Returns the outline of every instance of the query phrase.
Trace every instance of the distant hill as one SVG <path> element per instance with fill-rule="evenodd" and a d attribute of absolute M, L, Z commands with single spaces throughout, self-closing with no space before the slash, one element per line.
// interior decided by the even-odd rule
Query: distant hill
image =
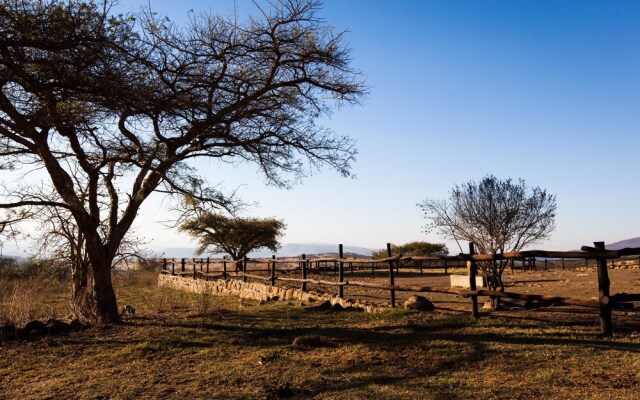
<path fill-rule="evenodd" d="M 605 245 L 606 249 L 611 250 L 618 250 L 624 248 L 635 248 L 640 247 L 640 237 L 636 237 L 634 238 L 626 239 L 624 240 L 612 243 L 605 243 Z"/>
<path fill-rule="evenodd" d="M 328 255 L 337 256 L 338 244 L 314 243 L 285 243 L 276 254 L 277 257 L 297 257 L 303 254 L 310 256 L 321 255 Z M 158 252 L 164 254 L 163 256 L 169 258 L 187 258 L 200 257 L 195 254 L 195 248 L 190 248 L 176 247 L 174 248 L 167 248 Z M 346 257 L 367 257 L 371 256 L 372 249 L 361 247 L 344 245 L 343 250 Z M 274 254 L 268 250 L 261 250 L 259 251 L 250 253 L 248 257 L 261 258 L 271 257 Z M 213 255 L 206 254 L 204 256 L 222 257 L 222 254 Z"/>

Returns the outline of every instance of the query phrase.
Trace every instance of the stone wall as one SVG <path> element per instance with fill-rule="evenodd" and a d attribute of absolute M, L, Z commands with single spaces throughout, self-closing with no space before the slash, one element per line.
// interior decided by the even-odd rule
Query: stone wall
<path fill-rule="evenodd" d="M 159 274 L 158 285 L 184 291 L 224 296 L 231 296 L 262 301 L 280 301 L 297 300 L 309 303 L 328 300 L 333 305 L 338 304 L 345 308 L 359 308 L 367 312 L 378 312 L 388 308 L 358 300 L 340 298 L 329 294 L 309 291 L 304 292 L 299 289 L 290 289 L 267 285 L 261 283 L 245 282 L 238 280 L 205 280 L 166 274 Z"/>

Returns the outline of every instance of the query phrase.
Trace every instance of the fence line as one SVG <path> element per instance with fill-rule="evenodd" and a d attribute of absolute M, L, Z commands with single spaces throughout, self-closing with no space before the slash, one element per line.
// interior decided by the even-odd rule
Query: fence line
<path fill-rule="evenodd" d="M 390 305 L 395 308 L 395 291 L 402 291 L 423 293 L 428 292 L 451 294 L 471 299 L 471 311 L 475 319 L 479 317 L 477 297 L 481 296 L 485 297 L 543 301 L 559 304 L 599 309 L 601 333 L 606 336 L 612 335 L 612 309 L 634 309 L 633 301 L 640 301 L 640 294 L 617 293 L 611 296 L 607 261 L 623 257 L 640 256 L 640 248 L 628 248 L 617 250 L 606 250 L 603 242 L 594 242 L 594 247 L 583 246 L 580 251 L 553 251 L 537 250 L 491 254 L 476 254 L 473 243 L 469 243 L 469 253 L 452 256 L 414 256 L 392 255 L 390 245 L 387 244 L 388 257 L 380 259 L 344 258 L 341 243 L 338 250 L 338 257 L 326 257 L 308 258 L 303 254 L 301 258 L 282 259 L 270 258 L 262 258 L 237 260 L 223 259 L 192 259 L 187 269 L 187 259 L 182 258 L 177 272 L 175 259 L 163 259 L 162 273 L 183 276 L 190 276 L 194 279 L 201 277 L 207 280 L 211 278 L 240 278 L 246 282 L 247 278 L 269 282 L 273 285 L 278 281 L 300 283 L 303 291 L 307 291 L 307 284 L 338 286 L 339 297 L 344 297 L 344 288 L 350 286 L 386 290 L 390 292 Z M 549 258 L 562 260 L 563 268 L 565 259 L 595 259 L 598 276 L 598 301 L 536 294 L 525 294 L 503 291 L 476 289 L 477 262 L 509 261 L 513 270 L 515 261 L 522 261 L 523 270 L 529 261 L 545 257 L 545 267 Z M 395 285 L 395 276 L 401 268 L 419 268 L 421 273 L 423 268 L 444 268 L 446 273 L 448 267 L 459 266 L 460 261 L 465 263 L 469 274 L 469 290 L 447 287 L 417 286 Z M 344 279 L 344 269 L 347 264 L 353 273 L 353 264 L 370 268 L 375 274 L 375 267 L 388 264 L 389 284 L 380 284 Z M 337 281 L 332 281 L 308 278 L 307 274 L 315 263 L 318 273 L 323 263 L 326 270 L 330 266 L 338 275 Z M 279 264 L 298 265 L 293 267 L 278 269 L 282 272 L 301 271 L 301 278 L 277 276 L 276 271 Z M 249 274 L 246 267 L 250 263 L 260 265 L 266 264 L 267 269 L 252 269 Z M 222 265 L 223 271 L 211 273 L 211 264 Z M 443 266 L 423 266 L 423 261 L 443 263 Z M 268 272 L 269 276 L 256 275 L 252 272 Z M 236 272 L 228 272 L 227 264 L 232 265 Z M 456 265 L 447 264 L 456 261 Z"/>

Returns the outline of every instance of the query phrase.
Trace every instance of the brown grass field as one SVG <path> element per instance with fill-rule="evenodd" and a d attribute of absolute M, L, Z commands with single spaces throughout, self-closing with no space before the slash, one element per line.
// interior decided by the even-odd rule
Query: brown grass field
<path fill-rule="evenodd" d="M 449 296 L 447 302 L 430 297 L 439 308 L 433 313 L 414 313 L 397 309 L 379 314 L 306 310 L 295 302 L 271 302 L 260 306 L 256 301 L 179 292 L 156 286 L 156 275 L 149 273 L 126 272 L 115 277 L 120 304 L 133 304 L 138 312 L 121 325 L 94 327 L 67 335 L 30 340 L 0 342 L 0 399 L 298 399 L 466 399 L 638 399 L 640 392 L 640 317 L 637 311 L 614 314 L 615 338 L 603 339 L 598 336 L 597 313 L 565 309 L 485 311 L 477 322 L 468 316 L 468 300 Z M 571 290 L 576 298 L 596 296 L 590 271 L 521 272 L 509 277 L 510 287 L 536 294 L 541 284 L 546 295 Z M 41 286 L 31 314 L 40 317 L 68 315 L 66 285 L 50 283 Z M 6 317 L 15 281 L 0 282 L 0 317 Z M 640 272 L 617 274 L 611 273 L 612 288 L 640 284 Z M 315 346 L 299 348 L 291 345 L 295 337 L 317 335 Z"/>

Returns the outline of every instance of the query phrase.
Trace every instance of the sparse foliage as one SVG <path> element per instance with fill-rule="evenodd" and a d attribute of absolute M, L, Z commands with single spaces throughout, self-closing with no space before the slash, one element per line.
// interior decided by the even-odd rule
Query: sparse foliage
<path fill-rule="evenodd" d="M 485 177 L 479 182 L 472 181 L 454 186 L 447 200 L 426 200 L 419 205 L 429 223 L 427 230 L 434 229 L 444 236 L 455 240 L 463 252 L 460 241 L 469 241 L 475 243 L 478 252 L 495 254 L 501 252 L 521 250 L 527 246 L 547 239 L 554 228 L 556 205 L 555 196 L 538 187 L 529 188 L 521 178 L 517 182 L 510 179 L 500 180 L 490 175 Z M 504 262 L 480 263 L 480 266 L 488 279 L 489 287 L 504 289 L 502 274 L 506 265 Z"/>
<path fill-rule="evenodd" d="M 119 321 L 118 308 L 111 278 L 111 266 L 144 201 L 154 192 L 180 196 L 187 194 L 214 207 L 232 208 L 234 203 L 199 177 L 190 161 L 196 158 L 214 159 L 224 163 L 252 162 L 272 185 L 285 186 L 304 176 L 309 167 L 327 165 L 348 176 L 355 152 L 352 140 L 319 127 L 315 122 L 341 103 L 357 103 L 364 91 L 358 73 L 350 67 L 349 50 L 344 46 L 342 34 L 335 34 L 316 14 L 318 3 L 311 0 L 281 0 L 270 4 L 270 9 L 260 10 L 263 16 L 240 24 L 237 19 L 214 16 L 193 16 L 188 27 L 178 27 L 150 10 L 139 15 L 110 15 L 109 3 L 53 0 L 5 0 L 0 7 L 0 167 L 43 171 L 49 179 L 36 189 L 25 180 L 6 187 L 1 208 L 19 210 L 34 206 L 57 207 L 72 218 L 83 240 L 93 279 L 92 296 L 95 300 L 97 321 L 106 322 Z M 56 198 L 41 198 L 42 189 L 56 193 Z"/>
<path fill-rule="evenodd" d="M 448 249 L 444 243 L 432 243 L 421 241 L 415 241 L 399 245 L 392 244 L 391 247 L 392 254 L 401 254 L 407 256 L 418 256 L 441 255 L 448 255 Z M 372 258 L 383 258 L 387 257 L 387 249 L 377 250 L 372 251 Z"/>

